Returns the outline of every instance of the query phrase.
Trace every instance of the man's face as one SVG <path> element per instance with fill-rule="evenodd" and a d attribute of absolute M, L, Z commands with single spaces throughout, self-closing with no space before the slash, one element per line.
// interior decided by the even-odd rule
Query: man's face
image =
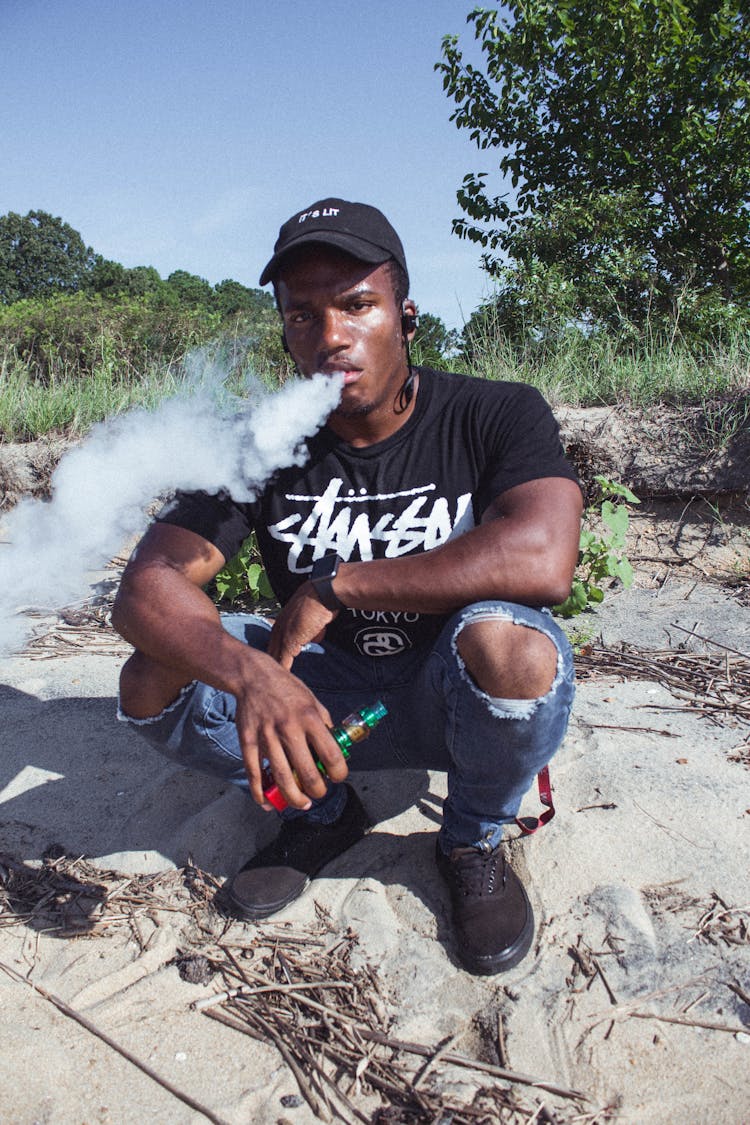
<path fill-rule="evenodd" d="M 332 247 L 316 245 L 301 249 L 282 266 L 277 281 L 277 294 L 289 351 L 301 374 L 307 378 L 316 373 L 344 373 L 344 384 L 340 405 L 334 413 L 345 418 L 391 412 L 408 370 L 401 324 L 402 311 L 397 305 L 388 263 L 374 267 Z M 406 312 L 415 312 L 413 302 L 406 302 Z"/>

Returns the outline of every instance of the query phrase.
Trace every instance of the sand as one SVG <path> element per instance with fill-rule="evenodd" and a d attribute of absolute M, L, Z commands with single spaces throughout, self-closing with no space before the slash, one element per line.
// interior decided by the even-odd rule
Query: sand
<path fill-rule="evenodd" d="M 748 728 L 729 710 L 706 714 L 654 678 L 624 680 L 611 672 L 582 678 L 570 731 L 551 769 L 557 815 L 545 829 L 508 845 L 530 889 L 537 920 L 536 940 L 526 961 L 506 975 L 478 979 L 461 970 L 454 955 L 447 896 L 431 859 L 446 778 L 441 773 L 354 773 L 354 783 L 378 824 L 365 840 L 329 867 L 302 898 L 262 927 L 227 920 L 210 905 L 214 889 L 274 833 L 274 822 L 237 790 L 172 766 L 114 720 L 116 679 L 123 656 L 85 644 L 72 655 L 17 656 L 0 663 L 2 729 L 0 876 L 0 1020 L 3 1042 L 0 1118 L 4 1125 L 221 1121 L 305 1125 L 329 1113 L 313 1085 L 314 1110 L 278 1047 L 221 1024 L 193 1005 L 225 987 L 219 973 L 192 984 L 179 973 L 184 957 L 231 947 L 250 970 L 278 979 L 285 948 L 294 973 L 326 967 L 330 949 L 345 946 L 347 972 L 372 974 L 364 987 L 382 1034 L 444 1053 L 418 1082 L 428 1108 L 410 1115 L 368 1084 L 368 1042 L 360 1040 L 360 1074 L 335 1078 L 350 1106 L 331 1098 L 330 1120 L 410 1121 L 530 1120 L 747 1123 L 750 1100 L 750 925 Z M 696 634 L 750 654 L 750 609 L 725 589 L 673 580 L 609 595 L 598 614 L 573 623 L 577 635 L 613 649 L 622 641 L 653 653 L 684 645 L 709 661 L 726 660 L 725 650 L 696 639 Z M 99 881 L 113 898 L 102 906 L 95 891 L 43 897 L 45 872 L 87 880 L 92 868 L 111 873 Z M 585 1096 L 578 1100 L 454 1064 L 451 1053 L 491 1064 Z M 151 873 L 158 902 L 117 914 L 117 899 L 146 884 L 126 880 Z M 40 895 L 31 914 L 20 911 L 19 880 L 39 877 Z M 93 1033 L 101 1031 L 175 1088 L 170 1091 Z M 407 1090 L 426 1057 L 402 1052 Z M 180 871 L 189 862 L 203 873 L 191 900 Z M 85 1027 L 53 1005 L 51 995 L 90 1022 Z M 301 1008 L 300 1027 L 321 1017 Z M 538 812 L 537 794 L 530 793 L 525 812 Z M 335 1009 L 334 993 L 315 992 Z"/>

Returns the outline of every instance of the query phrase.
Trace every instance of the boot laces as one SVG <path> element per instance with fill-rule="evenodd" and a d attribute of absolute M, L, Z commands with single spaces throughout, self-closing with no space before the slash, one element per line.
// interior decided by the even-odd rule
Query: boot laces
<path fill-rule="evenodd" d="M 498 847 L 489 852 L 475 848 L 467 849 L 454 867 L 460 892 L 465 896 L 482 897 L 492 894 L 498 885 L 504 885 L 505 878 L 503 857 L 500 848 Z M 498 875 L 498 865 L 501 869 Z"/>

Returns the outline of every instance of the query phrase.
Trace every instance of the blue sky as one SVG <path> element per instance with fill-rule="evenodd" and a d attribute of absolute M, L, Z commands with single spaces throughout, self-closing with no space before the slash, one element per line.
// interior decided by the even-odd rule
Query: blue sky
<path fill-rule="evenodd" d="M 459 327 L 491 289 L 479 265 L 479 249 L 451 234 L 451 219 L 459 214 L 455 194 L 466 171 L 497 166 L 448 120 L 452 107 L 433 68 L 444 34 L 458 33 L 469 48 L 465 18 L 473 5 L 463 0 L 372 0 L 363 6 L 332 0 L 57 0 L 0 0 L 0 146 L 0 214 L 43 209 L 68 221 L 97 252 L 128 265 L 154 265 L 165 278 L 173 269 L 186 269 L 215 283 L 229 276 L 254 287 L 283 220 L 311 202 L 330 195 L 370 202 L 382 208 L 399 231 L 406 249 L 414 296 L 420 307 Z"/>

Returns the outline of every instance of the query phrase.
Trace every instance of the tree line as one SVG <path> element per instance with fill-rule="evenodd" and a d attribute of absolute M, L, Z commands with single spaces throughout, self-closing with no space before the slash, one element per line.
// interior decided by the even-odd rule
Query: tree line
<path fill-rule="evenodd" d="M 451 119 L 475 141 L 485 169 L 467 173 L 456 195 L 462 213 L 454 222 L 455 233 L 482 246 L 484 267 L 498 285 L 497 297 L 475 317 L 475 328 L 490 317 L 495 331 L 514 339 L 550 340 L 570 331 L 615 332 L 627 346 L 647 337 L 709 341 L 737 324 L 747 330 L 750 293 L 750 25 L 746 0 L 509 0 L 500 11 L 477 8 L 466 17 L 476 45 L 468 55 L 456 35 L 444 38 L 438 69 L 447 95 L 456 104 Z M 512 190 L 496 192 L 496 170 Z"/>
<path fill-rule="evenodd" d="M 206 279 L 180 268 L 164 279 L 153 266 L 126 267 L 95 252 L 85 242 L 81 234 L 61 218 L 37 209 L 22 215 L 12 212 L 0 217 L 0 339 L 42 379 L 48 379 L 58 370 L 88 372 L 105 360 L 122 363 L 129 377 L 156 360 L 181 360 L 189 349 L 220 337 L 232 342 L 233 351 L 252 356 L 253 364 L 281 381 L 291 372 L 291 362 L 282 347 L 279 321 L 272 294 L 228 278 L 212 286 Z M 441 364 L 456 340 L 437 315 L 423 314 L 415 345 L 415 358 L 424 363 Z"/>
<path fill-rule="evenodd" d="M 152 266 L 126 267 L 95 252 L 85 244 L 81 234 L 60 218 L 41 210 L 31 210 L 25 216 L 12 212 L 0 217 L 0 303 L 11 304 L 23 299 L 46 298 L 65 293 L 86 292 L 111 297 L 147 297 L 157 303 L 208 307 L 225 316 L 274 306 L 269 294 L 259 289 L 247 287 L 232 279 L 226 279 L 212 287 L 207 280 L 181 269 L 174 271 L 164 280 Z"/>

